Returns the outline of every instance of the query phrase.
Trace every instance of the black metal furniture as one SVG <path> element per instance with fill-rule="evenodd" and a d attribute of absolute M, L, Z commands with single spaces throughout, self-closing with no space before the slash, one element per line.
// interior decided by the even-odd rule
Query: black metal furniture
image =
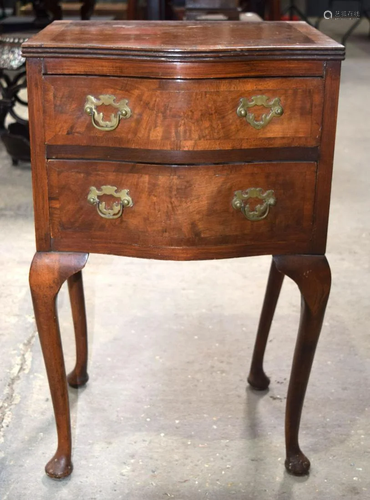
<path fill-rule="evenodd" d="M 295 2 L 294 0 L 290 0 L 289 2 L 289 6 L 283 11 L 282 15 L 284 15 L 289 14 L 290 20 L 293 20 L 294 13 L 295 13 L 303 20 L 312 26 L 312 24 L 309 20 L 305 13 L 304 13 L 297 7 Z"/>
<path fill-rule="evenodd" d="M 26 88 L 27 82 L 26 83 L 25 60 L 21 54 L 21 45 L 24 41 L 28 40 L 28 36 L 14 34 L 11 36 L 4 36 L 0 37 L 0 136 L 8 153 L 12 159 L 13 165 L 17 165 L 19 161 L 30 161 L 30 154 L 29 131 L 28 121 L 20 116 L 15 109 L 17 103 L 26 107 L 28 104 L 26 100 L 20 96 L 20 91 Z M 6 119 L 9 115 L 16 121 L 6 126 Z"/>

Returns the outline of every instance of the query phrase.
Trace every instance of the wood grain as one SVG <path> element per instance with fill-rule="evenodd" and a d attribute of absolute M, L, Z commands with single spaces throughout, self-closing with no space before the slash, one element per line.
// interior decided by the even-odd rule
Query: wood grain
<path fill-rule="evenodd" d="M 23 44 L 23 53 L 28 57 L 42 56 L 55 57 L 82 57 L 101 56 L 117 58 L 125 56 L 150 59 L 164 58 L 168 60 L 216 60 L 222 58 L 229 60 L 272 59 L 344 59 L 344 47 L 304 23 L 294 22 L 244 23 L 238 21 L 225 23 L 209 22 L 164 22 L 148 21 L 144 23 L 132 21 L 120 21 L 92 23 L 63 21 L 57 21 Z"/>
<path fill-rule="evenodd" d="M 337 118 L 340 77 L 340 63 L 332 61 L 327 63 L 325 81 L 325 95 L 322 124 L 322 134 L 320 148 L 320 154 L 317 183 L 316 213 L 320 212 L 320 216 L 317 221 L 313 235 L 312 246 L 319 253 L 325 253 L 326 249 L 327 233 L 329 214 L 334 153 Z"/>
<path fill-rule="evenodd" d="M 38 251 L 50 251 L 49 215 L 47 175 L 45 156 L 45 144 L 43 109 L 43 100 L 42 69 L 43 61 L 40 59 L 31 59 L 27 64 L 28 107 L 30 126 L 31 159 L 32 167 L 33 200 L 35 223 L 36 245 Z"/>
<path fill-rule="evenodd" d="M 273 61 L 250 60 L 242 62 L 238 61 L 230 61 L 226 66 L 224 61 L 211 61 L 200 64 L 196 62 L 179 62 L 138 60 L 130 58 L 111 59 L 105 58 L 63 58 L 63 65 L 60 58 L 45 59 L 44 74 L 59 75 L 105 75 L 125 77 L 133 77 L 171 79 L 190 79 L 223 78 L 274 76 L 287 77 L 291 76 L 302 77 L 324 76 L 324 62 L 320 60 L 295 60 Z"/>
<path fill-rule="evenodd" d="M 116 161 L 181 165 L 194 164 L 208 164 L 258 162 L 265 161 L 317 161 L 319 153 L 318 147 L 308 148 L 252 148 L 239 150 L 237 149 L 230 150 L 186 151 L 151 150 L 143 148 L 139 149 L 127 148 L 113 148 L 108 146 L 50 145 L 46 147 L 46 154 L 48 159 L 102 159 Z"/>
<path fill-rule="evenodd" d="M 318 145 L 320 138 L 323 98 L 323 80 L 319 78 L 299 78 L 204 80 L 183 81 L 118 78 L 46 76 L 44 80 L 44 107 L 46 144 L 61 145 L 98 146 L 142 149 L 144 144 L 146 149 L 177 150 L 224 150 L 272 147 L 312 147 Z M 87 95 L 97 96 L 101 94 L 115 95 L 117 102 L 126 98 L 133 115 L 129 119 L 121 121 L 116 130 L 108 132 L 96 129 L 91 122 L 91 117 L 83 111 Z M 273 98 L 279 97 L 284 110 L 283 116 L 274 118 L 264 129 L 257 130 L 235 113 L 242 97 L 249 99 L 260 94 Z M 270 110 L 260 106 L 253 108 L 257 119 Z M 105 119 L 109 118 L 112 110 L 105 112 Z M 105 111 L 102 106 L 98 111 Z"/>
<path fill-rule="evenodd" d="M 196 258 L 199 248 L 223 246 L 223 258 L 234 253 L 233 247 L 243 246 L 245 254 L 270 253 L 277 248 L 290 252 L 309 247 L 313 221 L 313 204 L 315 195 L 316 163 L 230 165 L 181 167 L 94 162 L 60 161 L 48 161 L 52 243 L 53 249 L 62 251 L 84 247 L 86 252 L 97 252 L 135 255 L 153 257 L 151 251 L 156 247 L 166 251 L 167 258 L 173 253 L 176 259 L 176 249 L 186 248 L 186 258 Z M 115 220 L 107 220 L 98 215 L 96 208 L 86 201 L 91 185 L 100 188 L 104 185 L 113 185 L 120 189 L 128 189 L 134 203 L 132 208 L 125 209 L 123 216 Z M 277 202 L 276 206 L 272 207 L 268 216 L 262 221 L 252 222 L 246 219 L 241 212 L 233 209 L 231 203 L 235 191 L 248 189 L 252 187 L 260 187 L 264 190 L 274 189 Z"/>

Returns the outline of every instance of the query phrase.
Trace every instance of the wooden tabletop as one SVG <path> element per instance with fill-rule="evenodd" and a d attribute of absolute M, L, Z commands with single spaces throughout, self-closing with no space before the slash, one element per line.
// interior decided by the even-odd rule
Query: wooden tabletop
<path fill-rule="evenodd" d="M 225 22 L 127 21 L 56 21 L 43 30 L 23 45 L 23 54 L 29 57 L 49 54 L 55 56 L 86 56 L 97 55 L 114 56 L 133 55 L 146 57 L 187 58 L 221 57 L 272 58 L 289 57 L 302 59 L 311 58 L 344 59 L 344 47 L 310 26 L 303 22 L 277 22 L 243 23 L 236 21 Z"/>

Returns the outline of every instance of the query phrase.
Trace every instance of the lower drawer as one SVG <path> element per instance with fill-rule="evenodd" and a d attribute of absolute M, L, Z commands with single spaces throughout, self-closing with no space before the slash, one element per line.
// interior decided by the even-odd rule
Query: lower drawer
<path fill-rule="evenodd" d="M 310 244 L 313 226 L 316 173 L 316 163 L 266 163 L 190 166 L 145 165 L 110 162 L 49 160 L 48 165 L 50 219 L 53 251 L 77 251 L 180 260 L 231 257 L 248 255 L 310 252 Z"/>

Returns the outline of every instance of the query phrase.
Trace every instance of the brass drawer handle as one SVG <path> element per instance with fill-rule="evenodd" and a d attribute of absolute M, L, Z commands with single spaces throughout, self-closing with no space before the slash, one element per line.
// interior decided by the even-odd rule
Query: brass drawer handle
<path fill-rule="evenodd" d="M 278 117 L 282 116 L 284 112 L 283 108 L 278 97 L 273 99 L 269 102 L 267 96 L 263 95 L 254 96 L 249 100 L 245 98 L 241 98 L 239 106 L 237 109 L 237 115 L 240 117 L 246 118 L 246 121 L 253 127 L 258 130 L 259 130 L 266 126 L 275 116 Z M 262 115 L 261 120 L 257 121 L 255 118 L 254 114 L 249 111 L 249 109 L 255 106 L 263 106 L 270 109 L 270 113 Z"/>
<path fill-rule="evenodd" d="M 234 193 L 234 197 L 232 201 L 232 207 L 236 210 L 240 210 L 248 220 L 253 221 L 257 221 L 262 220 L 268 216 L 270 206 L 276 205 L 276 199 L 273 190 L 269 190 L 264 193 L 262 188 L 250 188 L 244 191 L 239 190 Z M 256 198 L 263 201 L 263 203 L 257 205 L 252 211 L 248 204 L 243 204 L 252 198 Z"/>
<path fill-rule="evenodd" d="M 101 187 L 100 190 L 93 186 L 90 189 L 87 199 L 90 204 L 97 206 L 97 211 L 100 216 L 104 218 L 111 219 L 116 219 L 121 217 L 124 208 L 133 207 L 133 201 L 129 194 L 129 190 L 125 189 L 118 192 L 118 188 L 114 186 L 110 186 L 106 185 Z M 106 203 L 99 200 L 99 196 L 104 195 L 110 195 L 121 200 L 114 202 L 111 209 L 106 208 Z"/>
<path fill-rule="evenodd" d="M 106 131 L 114 131 L 118 126 L 121 118 L 128 119 L 131 115 L 131 109 L 127 106 L 128 100 L 123 98 L 119 103 L 115 103 L 116 97 L 112 95 L 100 95 L 98 99 L 88 94 L 85 101 L 84 111 L 91 116 L 93 126 L 99 130 Z M 104 121 L 102 112 L 98 113 L 97 107 L 102 105 L 112 106 L 118 110 L 116 114 L 112 113 L 110 121 Z"/>

